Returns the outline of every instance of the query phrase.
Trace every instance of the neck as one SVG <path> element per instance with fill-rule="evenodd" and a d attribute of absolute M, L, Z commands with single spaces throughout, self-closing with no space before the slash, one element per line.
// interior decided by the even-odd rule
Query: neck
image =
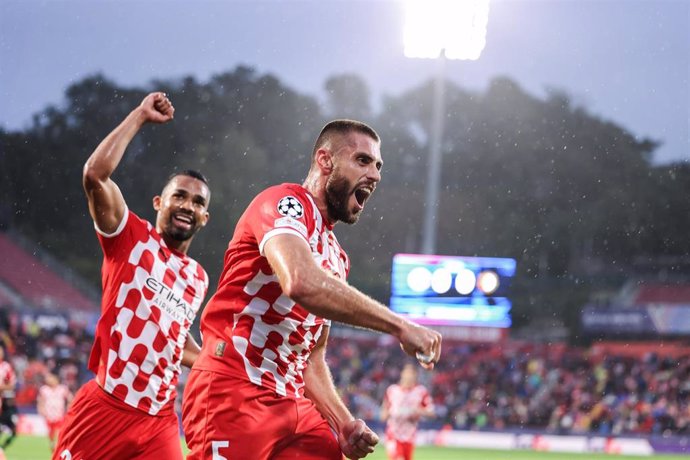
<path fill-rule="evenodd" d="M 318 175 L 311 170 L 302 185 L 314 198 L 314 200 L 322 216 L 333 226 L 336 222 L 331 219 L 328 212 L 326 193 L 326 184 L 327 178 L 321 175 Z"/>

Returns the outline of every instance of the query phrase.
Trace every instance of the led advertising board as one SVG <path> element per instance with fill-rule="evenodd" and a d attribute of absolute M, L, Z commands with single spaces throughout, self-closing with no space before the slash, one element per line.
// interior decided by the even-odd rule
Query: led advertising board
<path fill-rule="evenodd" d="M 508 328 L 511 324 L 510 310 L 512 305 L 508 295 L 516 267 L 516 260 L 508 258 L 475 257 L 406 254 L 396 254 L 393 259 L 390 306 L 392 310 L 403 315 L 421 324 L 474 326 Z"/>

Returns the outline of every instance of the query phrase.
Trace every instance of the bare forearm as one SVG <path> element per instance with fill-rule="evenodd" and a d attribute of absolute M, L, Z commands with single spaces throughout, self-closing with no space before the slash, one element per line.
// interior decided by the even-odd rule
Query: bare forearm
<path fill-rule="evenodd" d="M 346 407 L 337 393 L 329 370 L 323 359 L 309 359 L 311 360 L 304 374 L 305 384 L 305 394 L 315 405 L 317 409 L 324 417 L 332 428 L 339 432 L 344 424 L 355 419 Z"/>
<path fill-rule="evenodd" d="M 85 180 L 93 180 L 106 181 L 112 174 L 119 164 L 127 147 L 133 138 L 145 122 L 145 116 L 141 108 L 137 107 L 101 142 L 88 159 L 84 167 Z"/>
<path fill-rule="evenodd" d="M 392 312 L 388 308 L 338 279 L 329 275 L 316 264 L 308 248 L 299 237 L 288 234 L 275 235 L 267 241 L 264 248 L 265 255 L 276 274 L 281 287 L 286 296 L 317 316 L 394 335 L 399 341 L 404 351 L 411 356 L 423 356 L 422 366 L 432 368 L 439 358 L 441 349 L 441 336 L 436 332 L 413 323 Z"/>
<path fill-rule="evenodd" d="M 399 337 L 406 326 L 406 320 L 395 314 L 388 308 L 349 285 L 322 272 L 313 274 L 309 281 L 312 286 L 306 288 L 303 294 L 296 301 L 302 306 L 315 315 L 336 321 L 374 330 L 386 333 Z"/>

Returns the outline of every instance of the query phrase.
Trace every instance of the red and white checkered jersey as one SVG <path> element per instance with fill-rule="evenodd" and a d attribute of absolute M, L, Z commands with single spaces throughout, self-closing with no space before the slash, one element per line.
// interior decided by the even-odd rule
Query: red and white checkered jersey
<path fill-rule="evenodd" d="M 97 230 L 104 255 L 102 271 L 103 296 L 102 301 L 102 314 L 96 329 L 96 336 L 88 367 L 96 374 L 97 381 L 109 393 L 126 404 L 152 415 L 168 413 L 173 411 L 182 354 L 189 331 L 208 289 L 208 275 L 197 262 L 179 251 L 168 247 L 152 225 L 128 210 L 121 224 L 113 234 L 107 235 Z"/>
<path fill-rule="evenodd" d="M 417 424 L 421 416 L 420 411 L 433 409 L 433 404 L 431 398 L 425 387 L 421 385 L 417 385 L 411 388 L 404 388 L 396 383 L 387 388 L 384 398 L 384 404 L 388 411 L 389 417 L 387 421 L 386 432 L 387 437 L 404 442 L 414 442 L 417 428 Z"/>
<path fill-rule="evenodd" d="M 298 184 L 283 184 L 266 189 L 253 200 L 238 222 L 225 256 L 225 263 L 217 291 L 205 307 L 201 321 L 203 344 L 201 356 L 195 363 L 195 369 L 205 369 L 236 376 L 273 391 L 279 395 L 299 398 L 303 396 L 303 374 L 308 358 L 328 320 L 315 316 L 289 298 L 283 293 L 276 277 L 263 253 L 264 244 L 274 235 L 287 234 L 298 236 L 310 250 L 316 263 L 333 276 L 345 279 L 349 270 L 349 260 L 332 231 L 332 226 L 324 219 L 308 191 Z"/>
<path fill-rule="evenodd" d="M 56 422 L 60 421 L 64 418 L 66 411 L 68 399 L 70 398 L 70 391 L 64 384 L 59 384 L 54 387 L 47 385 L 41 386 L 38 395 L 42 402 L 43 406 L 43 412 L 42 414 L 48 422 Z"/>
<path fill-rule="evenodd" d="M 14 385 L 16 382 L 16 375 L 14 369 L 11 364 L 7 361 L 2 361 L 0 364 L 0 384 L 5 385 L 10 384 Z M 3 398 L 15 398 L 15 392 L 14 388 L 7 390 L 3 391 L 0 395 Z"/>

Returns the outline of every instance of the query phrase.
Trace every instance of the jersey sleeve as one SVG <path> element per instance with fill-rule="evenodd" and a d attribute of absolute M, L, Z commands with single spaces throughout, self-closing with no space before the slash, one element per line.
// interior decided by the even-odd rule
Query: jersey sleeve
<path fill-rule="evenodd" d="M 314 214 L 314 209 L 310 199 L 302 191 L 286 186 L 276 186 L 268 189 L 257 196 L 248 209 L 247 222 L 249 231 L 258 243 L 259 251 L 262 256 L 266 242 L 274 236 L 282 234 L 291 234 L 297 236 L 309 246 L 309 236 L 313 231 L 315 225 Z"/>
<path fill-rule="evenodd" d="M 118 227 L 114 232 L 109 234 L 102 231 L 94 224 L 95 229 L 105 257 L 109 259 L 116 259 L 119 257 L 129 257 L 129 251 L 137 241 L 143 240 L 147 237 L 151 224 L 141 218 L 127 208 L 124 216 Z"/>

